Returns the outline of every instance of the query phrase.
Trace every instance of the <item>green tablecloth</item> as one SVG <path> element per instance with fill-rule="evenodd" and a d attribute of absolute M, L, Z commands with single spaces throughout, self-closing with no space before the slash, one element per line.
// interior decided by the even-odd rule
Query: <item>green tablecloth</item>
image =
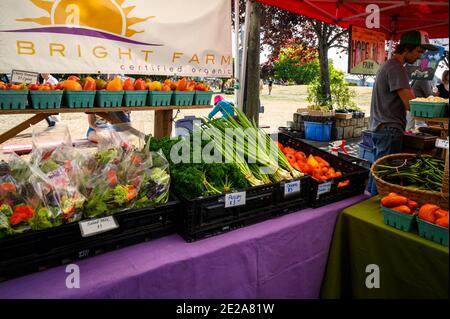
<path fill-rule="evenodd" d="M 411 232 L 404 232 L 384 224 L 378 197 L 374 197 L 365 201 L 344 209 L 340 215 L 336 224 L 321 293 L 321 298 L 449 298 L 449 248 L 425 239 L 419 236 L 416 228 Z M 374 271 L 366 272 L 366 266 L 375 263 L 379 268 L 379 288 L 367 288 L 366 279 Z"/>

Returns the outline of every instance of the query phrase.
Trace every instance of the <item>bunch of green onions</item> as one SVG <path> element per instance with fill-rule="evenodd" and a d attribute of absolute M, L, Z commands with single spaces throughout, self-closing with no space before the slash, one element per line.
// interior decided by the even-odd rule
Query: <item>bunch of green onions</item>
<path fill-rule="evenodd" d="M 234 159 L 244 175 L 252 186 L 270 183 L 270 181 L 277 182 L 302 176 L 303 174 L 295 170 L 289 163 L 287 159 L 268 135 L 257 127 L 255 121 L 251 122 L 240 110 L 236 109 L 237 119 L 233 118 L 212 120 L 205 123 L 205 128 L 214 129 L 221 133 L 223 143 L 221 150 L 223 155 Z M 247 142 L 242 145 L 235 143 L 233 137 L 226 134 L 226 129 L 235 129 L 233 134 L 236 134 L 236 138 Z M 248 163 L 235 158 L 235 149 L 236 153 L 243 154 L 247 159 Z M 254 132 L 254 138 L 245 139 L 245 135 L 244 131 Z M 260 166 L 265 167 L 268 171 L 275 172 L 269 175 L 261 172 Z M 218 147 L 221 142 L 212 138 Z M 263 150 L 258 144 L 265 146 L 267 150 Z M 277 150 L 272 153 L 271 150 Z"/>

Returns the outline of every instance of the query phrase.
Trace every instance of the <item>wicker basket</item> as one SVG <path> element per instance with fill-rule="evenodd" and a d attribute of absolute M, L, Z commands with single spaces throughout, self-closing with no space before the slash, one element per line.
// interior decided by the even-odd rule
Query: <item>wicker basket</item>
<path fill-rule="evenodd" d="M 383 163 L 387 160 L 396 159 L 404 159 L 414 157 L 417 155 L 415 154 L 405 154 L 401 153 L 386 156 L 379 159 L 372 164 L 371 172 L 374 178 L 377 188 L 378 192 L 381 197 L 387 196 L 390 192 L 394 192 L 402 195 L 416 202 L 420 205 L 427 203 L 433 203 L 447 210 L 449 205 L 448 202 L 448 192 L 445 194 L 441 192 L 422 190 L 413 189 L 402 186 L 395 184 L 390 183 L 383 180 L 379 177 L 374 174 L 377 170 L 377 167 Z"/>
<path fill-rule="evenodd" d="M 448 203 L 449 195 L 449 151 L 447 150 L 445 150 L 445 164 L 444 175 L 442 185 L 442 192 Z"/>

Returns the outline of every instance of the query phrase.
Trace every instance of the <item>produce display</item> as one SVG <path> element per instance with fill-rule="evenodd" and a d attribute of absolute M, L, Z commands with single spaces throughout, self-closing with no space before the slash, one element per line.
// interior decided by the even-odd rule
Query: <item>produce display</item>
<path fill-rule="evenodd" d="M 28 89 L 26 84 L 19 84 L 5 83 L 1 81 L 0 82 L 0 91 L 3 90 L 26 90 Z"/>
<path fill-rule="evenodd" d="M 393 192 L 388 194 L 388 196 L 383 197 L 381 200 L 381 205 L 397 212 L 408 214 L 413 214 L 418 207 L 418 203 L 412 200 L 411 200 L 406 197 Z"/>
<path fill-rule="evenodd" d="M 449 212 L 443 209 L 437 205 L 431 204 L 425 204 L 421 206 L 421 207 L 418 214 L 418 217 L 423 220 L 436 225 L 447 228 L 449 227 Z"/>
<path fill-rule="evenodd" d="M 167 158 L 171 158 L 170 153 L 173 147 L 179 150 L 189 149 L 189 157 L 180 163 L 175 163 L 169 160 L 172 183 L 174 191 L 190 199 L 200 196 L 215 195 L 249 187 L 273 183 L 292 179 L 304 175 L 292 167 L 284 155 L 276 146 L 270 137 L 250 122 L 241 111 L 236 110 L 237 119 L 217 119 L 205 122 L 201 128 L 204 133 L 214 129 L 219 135 L 212 134 L 210 139 L 202 139 L 202 147 L 213 145 L 220 155 L 214 163 L 205 163 L 203 157 L 199 163 L 194 161 L 193 148 L 193 136 L 173 139 L 167 138 L 149 140 L 150 150 L 155 151 L 161 150 Z M 249 139 L 247 143 L 241 144 L 225 133 L 226 128 L 241 128 L 235 131 L 239 138 L 244 138 L 243 133 L 245 129 L 250 129 L 258 136 L 258 140 L 272 147 L 275 152 L 270 152 L 270 147 L 263 149 L 257 147 L 255 140 Z M 267 167 L 272 174 L 261 174 L 261 167 Z M 236 159 L 235 153 L 241 154 L 243 160 Z M 227 163 L 226 158 L 234 159 L 233 163 Z M 258 149 L 258 152 L 251 152 L 252 149 Z"/>
<path fill-rule="evenodd" d="M 438 103 L 448 103 L 449 101 L 449 99 L 445 99 L 441 97 L 433 96 L 429 96 L 426 98 L 416 98 L 410 101 L 421 102 Z"/>
<path fill-rule="evenodd" d="M 239 169 L 234 163 L 206 163 L 202 161 L 199 163 L 192 163 L 193 157 L 192 134 L 189 138 L 178 138 L 172 139 L 165 137 L 160 139 L 150 138 L 147 143 L 151 151 L 159 151 L 165 155 L 165 157 L 170 159 L 170 153 L 173 146 L 177 144 L 182 148 L 187 146 L 190 150 L 188 162 L 175 163 L 169 159 L 172 186 L 174 191 L 188 199 L 192 199 L 201 196 L 217 195 L 237 189 L 243 189 L 249 187 L 249 183 Z M 203 145 L 207 145 L 208 141 L 203 141 Z"/>
<path fill-rule="evenodd" d="M 237 157 L 235 161 L 241 171 L 252 186 L 267 184 L 273 182 L 278 182 L 303 176 L 303 174 L 293 168 L 283 153 L 277 147 L 273 140 L 253 122 L 253 124 L 241 111 L 235 108 L 236 118 L 230 117 L 227 119 L 216 119 L 205 123 L 204 127 L 212 132 L 220 132 L 219 137 L 215 136 L 211 139 L 224 158 L 235 158 L 235 154 L 241 154 L 247 160 L 241 160 Z M 236 143 L 233 137 L 227 134 L 227 129 L 234 129 L 233 131 L 237 136 L 236 140 L 247 141 L 243 143 Z M 264 167 L 268 169 L 268 174 L 262 174 L 259 167 Z M 246 139 L 246 132 L 253 132 L 253 138 Z"/>
<path fill-rule="evenodd" d="M 190 81 L 185 78 L 180 79 L 174 82 L 168 79 L 163 82 L 155 81 L 150 82 L 150 81 L 146 82 L 147 87 L 151 91 L 210 91 L 210 88 L 206 84 L 198 82 L 192 80 Z"/>
<path fill-rule="evenodd" d="M 392 159 L 382 164 L 377 165 L 377 169 L 374 174 L 387 182 L 415 189 L 436 191 L 440 192 L 442 187 L 442 181 L 444 173 L 445 162 L 439 159 L 428 156 L 424 156 L 418 155 L 418 156 L 405 159 Z"/>
<path fill-rule="evenodd" d="M 324 181 L 342 176 L 342 172 L 333 168 L 328 162 L 319 156 L 315 156 L 311 154 L 308 155 L 301 151 L 296 150 L 288 146 L 284 146 L 278 142 L 278 147 L 285 155 L 287 159 L 291 166 L 300 172 L 311 175 L 315 179 L 318 181 Z M 350 185 L 350 180 L 346 180 L 339 183 L 338 188 Z"/>
<path fill-rule="evenodd" d="M 443 227 L 448 228 L 449 220 L 449 212 L 443 209 L 437 205 L 429 203 L 423 204 L 420 208 L 417 202 L 413 201 L 406 197 L 395 193 L 390 193 L 381 199 L 381 205 L 390 209 L 397 212 L 407 214 L 412 214 L 417 215 L 420 219 L 439 226 Z"/>
<path fill-rule="evenodd" d="M 2 161 L 0 165 L 0 237 L 17 234 L 30 229 L 37 230 L 53 227 L 87 218 L 99 217 L 116 213 L 127 209 L 148 207 L 168 202 L 170 179 L 167 161 L 161 153 L 150 152 L 148 148 L 137 148 L 117 137 L 118 144 L 101 145 L 91 154 L 63 144 L 50 151 L 44 148 L 33 149 L 30 162 L 25 161 L 16 155 L 12 155 L 8 161 Z M 120 134 L 115 131 L 110 134 Z"/>

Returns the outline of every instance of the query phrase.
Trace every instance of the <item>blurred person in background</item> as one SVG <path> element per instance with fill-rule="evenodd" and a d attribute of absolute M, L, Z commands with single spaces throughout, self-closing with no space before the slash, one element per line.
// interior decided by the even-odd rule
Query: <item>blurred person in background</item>
<path fill-rule="evenodd" d="M 443 73 L 442 78 L 442 83 L 437 86 L 438 92 L 438 96 L 442 98 L 447 99 L 449 98 L 449 70 L 445 70 Z"/>

